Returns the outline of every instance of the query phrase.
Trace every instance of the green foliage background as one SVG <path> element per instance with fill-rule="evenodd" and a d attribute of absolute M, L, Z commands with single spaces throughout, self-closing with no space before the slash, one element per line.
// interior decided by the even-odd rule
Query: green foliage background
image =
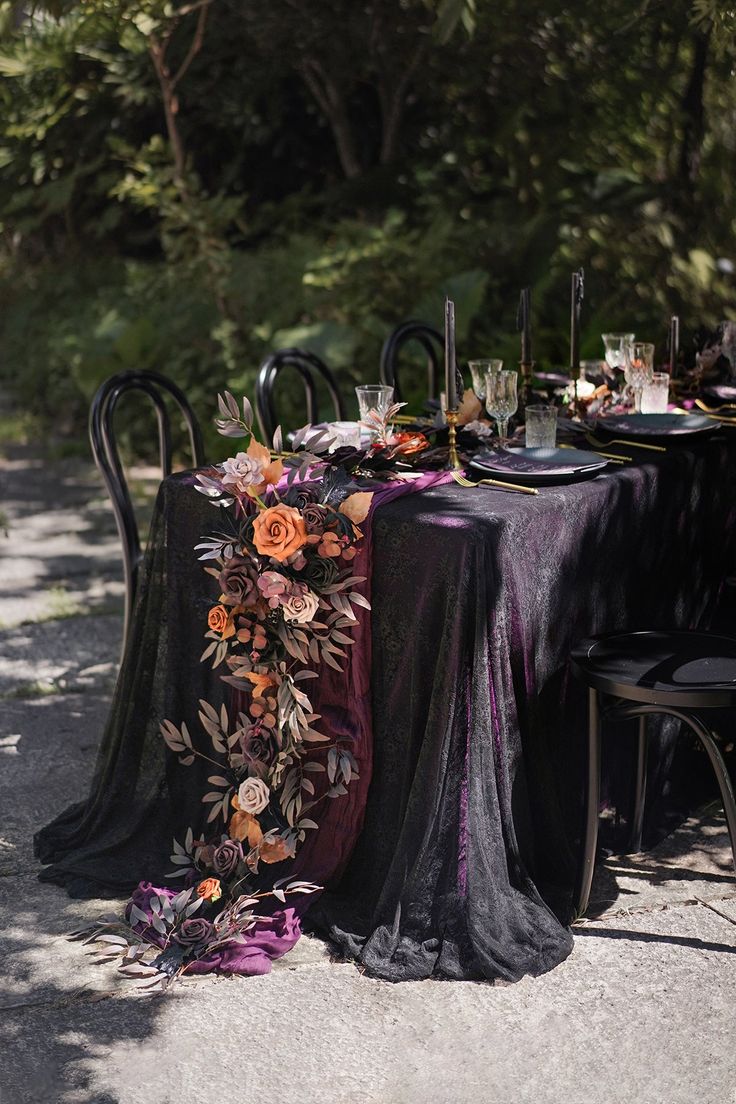
<path fill-rule="evenodd" d="M 698 328 L 735 314 L 736 18 L 726 1 L 547 0 L 533 5 L 524 0 L 203 0 L 174 4 L 156 0 L 61 0 L 40 6 L 2 0 L 0 21 L 0 384 L 56 434 L 80 435 L 89 399 L 102 378 L 119 369 L 151 366 L 169 374 L 187 389 L 201 418 L 208 419 L 216 389 L 251 390 L 259 362 L 272 347 L 299 343 L 327 357 L 347 391 L 357 379 L 376 378 L 381 342 L 394 324 L 412 315 L 439 325 L 444 291 L 457 299 L 459 354 L 518 358 L 515 313 L 520 286 L 532 284 L 536 359 L 546 366 L 565 365 L 570 270 L 582 264 L 587 272 L 582 355 L 600 356 L 602 329 L 629 328 L 663 348 L 669 314 L 680 313 L 686 354 Z M 167 106 L 165 84 L 181 70 Z"/>

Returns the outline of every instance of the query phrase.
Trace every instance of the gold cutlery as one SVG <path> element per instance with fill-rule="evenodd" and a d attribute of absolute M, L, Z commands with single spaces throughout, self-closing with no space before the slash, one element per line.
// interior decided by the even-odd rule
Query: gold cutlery
<path fill-rule="evenodd" d="M 644 443 L 627 439 L 614 439 L 607 441 L 601 441 L 593 436 L 591 433 L 586 433 L 586 438 L 590 443 L 599 447 L 605 447 L 612 444 L 621 444 L 630 447 L 645 449 L 653 451 L 663 452 L 667 451 L 666 446 Z M 627 456 L 626 459 L 634 459 Z"/>
<path fill-rule="evenodd" d="M 432 420 L 424 416 L 419 415 L 415 416 L 409 415 L 396 415 L 392 417 L 391 421 L 398 424 L 409 425 L 420 425 L 425 426 L 432 425 Z"/>
<path fill-rule="evenodd" d="M 632 457 L 618 455 L 606 452 L 596 451 L 594 454 L 607 459 L 612 462 L 622 464 L 627 460 L 632 460 Z M 566 449 L 577 449 L 577 446 L 572 444 L 560 443 L 558 447 Z"/>
<path fill-rule="evenodd" d="M 701 416 L 717 422 L 721 427 L 736 427 L 736 419 L 725 416 L 721 416 L 717 414 L 708 412 L 701 410 Z M 685 414 L 690 413 L 689 411 L 683 410 L 676 412 Z"/>
<path fill-rule="evenodd" d="M 453 470 L 451 473 L 453 479 L 461 486 L 469 488 L 477 487 L 479 485 L 488 485 L 510 491 L 534 495 L 538 494 L 538 489 L 520 484 L 513 484 L 490 478 L 483 478 L 477 481 L 473 481 L 469 480 L 459 472 Z"/>
<path fill-rule="evenodd" d="M 701 399 L 696 399 L 695 403 L 699 408 L 703 412 L 710 415 L 714 415 L 723 410 L 731 410 L 736 411 L 736 404 L 728 403 L 722 404 L 718 406 L 712 407 L 707 406 Z"/>

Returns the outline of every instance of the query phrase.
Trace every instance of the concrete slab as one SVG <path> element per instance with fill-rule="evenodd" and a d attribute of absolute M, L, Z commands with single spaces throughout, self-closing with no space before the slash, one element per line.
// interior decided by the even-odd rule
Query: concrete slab
<path fill-rule="evenodd" d="M 288 958 L 268 977 L 248 979 L 199 978 L 160 1000 L 129 991 L 101 1002 L 73 989 L 90 981 L 95 968 L 78 967 L 71 978 L 45 981 L 42 1004 L 28 1000 L 27 1007 L 1 1012 L 10 1045 L 0 1063 L 3 1104 L 108 1102 L 135 1104 L 142 1100 L 188 1104 L 213 1096 L 269 1104 L 297 1098 L 303 1104 L 461 1104 L 465 1102 L 580 1104 L 693 1104 L 723 1104 L 734 1099 L 736 1080 L 732 1043 L 736 1022 L 736 926 L 696 904 L 637 917 L 636 925 L 620 920 L 592 924 L 578 936 L 572 957 L 547 976 L 502 989 L 482 984 L 426 982 L 394 985 L 365 978 L 351 965 L 324 963 L 287 966 Z M 49 953 L 68 954 L 54 943 L 37 950 L 20 946 L 14 955 L 33 973 L 49 961 Z"/>
<path fill-rule="evenodd" d="M 87 791 L 109 707 L 108 694 L 78 693 L 39 697 L 30 700 L 10 699 L 3 702 L 0 717 L 0 895 L 4 885 L 3 878 L 38 869 L 32 854 L 32 834 L 72 803 L 81 799 Z"/>
<path fill-rule="evenodd" d="M 111 691 L 117 674 L 123 627 L 120 613 L 103 616 L 80 616 L 39 623 L 29 623 L 0 632 L 0 698 L 10 696 L 35 696 L 44 693 L 93 689 Z"/>
<path fill-rule="evenodd" d="M 0 460 L 0 501 L 3 513 L 0 528 L 0 628 L 72 613 L 120 608 L 123 595 L 121 547 L 106 490 L 93 464 L 78 460 L 59 460 L 52 463 L 39 459 L 32 448 L 15 448 L 11 457 Z M 151 500 L 161 476 L 155 468 L 139 465 L 130 469 L 130 490 L 139 508 L 139 523 L 143 539 L 147 531 Z"/>
<path fill-rule="evenodd" d="M 597 866 L 592 889 L 589 916 L 609 915 L 624 910 L 635 910 L 696 900 L 717 900 L 725 896 L 736 896 L 736 879 L 727 827 L 720 804 L 715 803 L 685 822 L 651 851 L 635 855 L 611 856 Z"/>

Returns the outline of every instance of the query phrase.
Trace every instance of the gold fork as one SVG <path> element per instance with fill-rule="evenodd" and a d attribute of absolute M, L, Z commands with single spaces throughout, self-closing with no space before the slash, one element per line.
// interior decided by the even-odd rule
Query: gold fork
<path fill-rule="evenodd" d="M 472 488 L 482 484 L 497 487 L 505 490 L 527 494 L 538 495 L 538 489 L 519 484 L 513 484 L 489 478 L 483 478 L 475 482 L 469 480 L 459 472 L 453 470 L 451 473 L 452 477 L 460 486 Z"/>
<path fill-rule="evenodd" d="M 736 410 L 736 404 L 726 403 L 713 407 L 708 406 L 700 399 L 696 399 L 695 404 L 705 413 L 713 415 L 724 410 Z"/>
<path fill-rule="evenodd" d="M 631 447 L 651 450 L 654 451 L 667 451 L 666 446 L 650 444 L 624 439 L 613 439 L 606 442 L 598 439 L 591 433 L 586 433 L 586 439 L 592 444 L 599 447 L 605 447 L 611 444 L 622 444 Z M 624 458 L 631 460 L 631 457 Z"/>
<path fill-rule="evenodd" d="M 594 454 L 607 459 L 612 462 L 622 464 L 627 460 L 633 460 L 633 457 L 618 455 L 606 452 L 596 451 Z M 558 447 L 566 449 L 576 449 L 576 446 L 572 444 L 560 443 Z"/>

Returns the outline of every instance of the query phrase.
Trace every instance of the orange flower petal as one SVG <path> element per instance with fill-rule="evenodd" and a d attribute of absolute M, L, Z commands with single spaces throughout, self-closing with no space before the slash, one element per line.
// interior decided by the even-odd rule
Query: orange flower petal
<path fill-rule="evenodd" d="M 252 437 L 247 450 L 247 455 L 253 459 L 258 460 L 266 464 L 270 462 L 270 450 Z"/>

